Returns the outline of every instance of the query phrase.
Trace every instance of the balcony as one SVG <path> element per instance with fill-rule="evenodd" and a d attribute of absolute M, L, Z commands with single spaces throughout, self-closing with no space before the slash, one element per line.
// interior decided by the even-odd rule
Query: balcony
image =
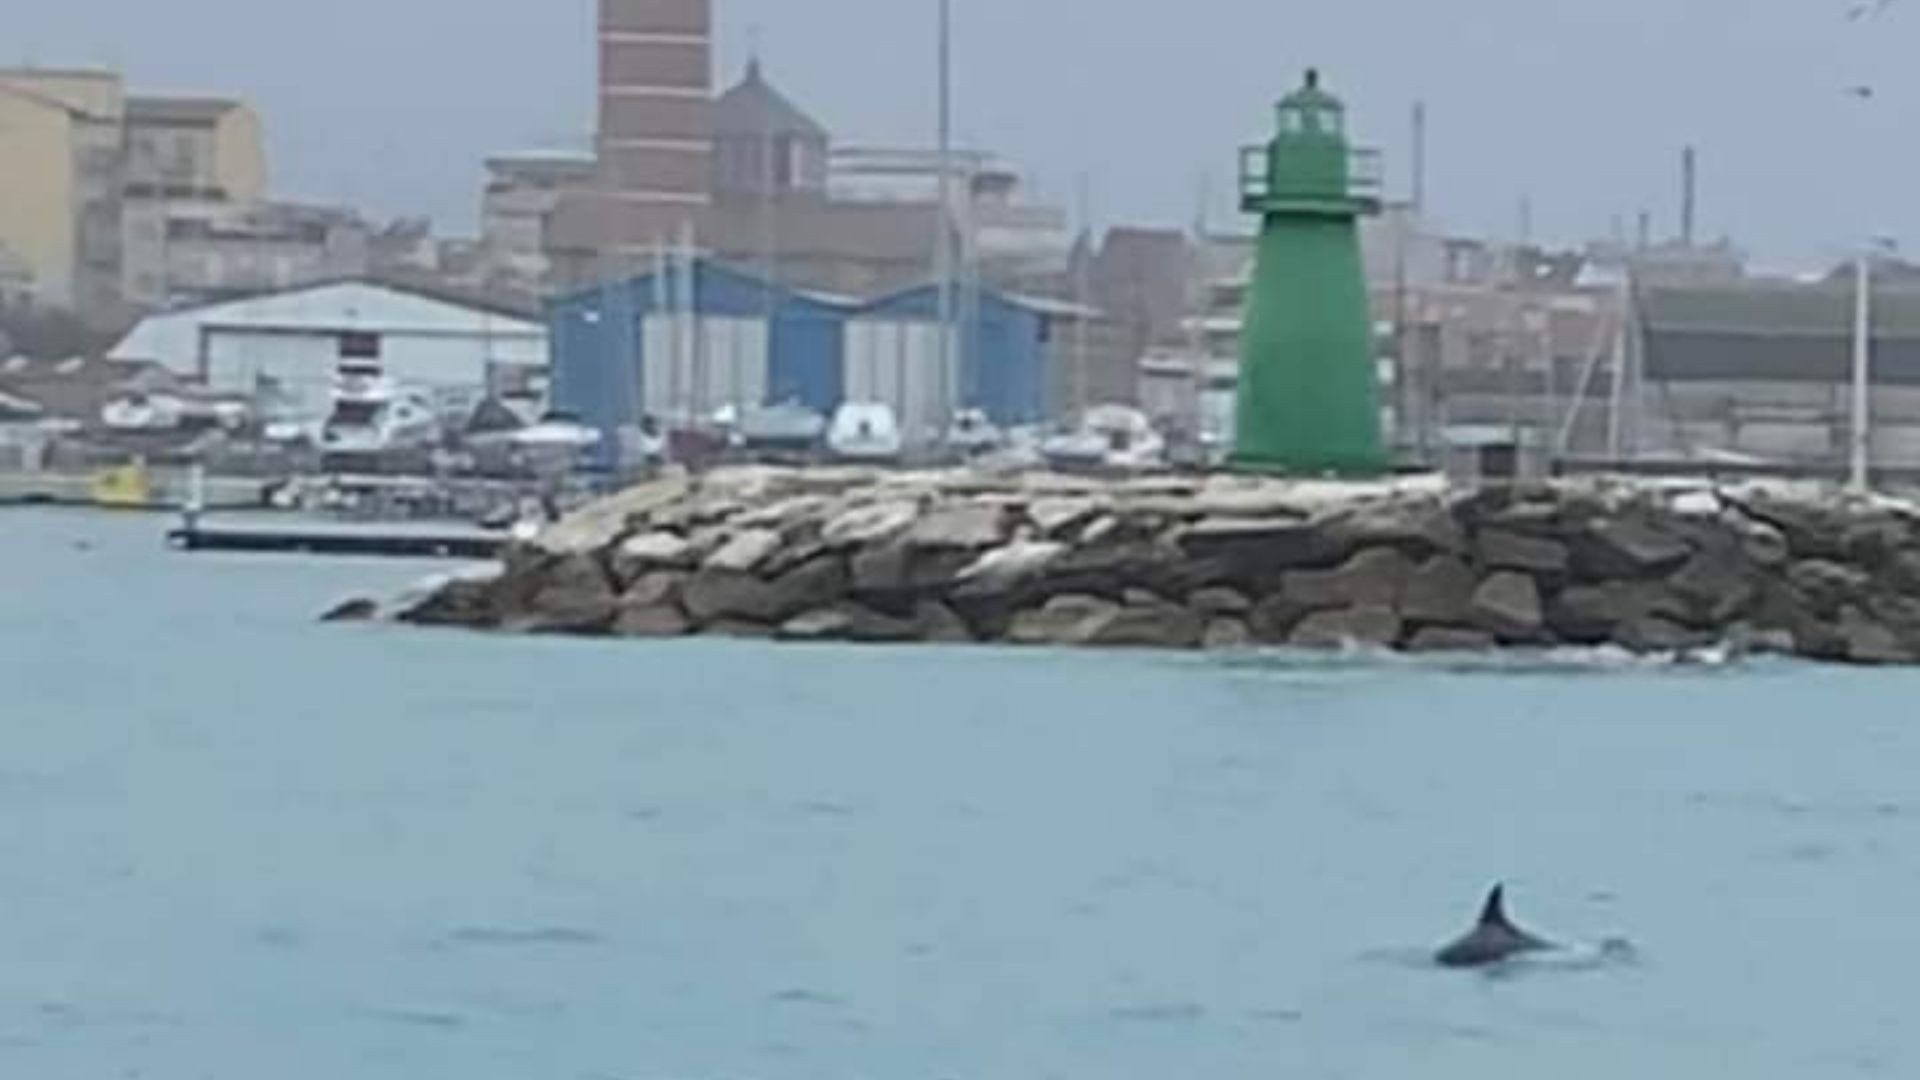
<path fill-rule="evenodd" d="M 1243 207 L 1250 210 L 1355 211 L 1371 214 L 1379 209 L 1384 188 L 1384 160 L 1378 149 L 1349 149 L 1343 176 L 1336 166 L 1337 157 L 1303 164 L 1283 185 L 1276 185 L 1270 169 L 1270 147 L 1264 144 L 1244 147 L 1240 154 L 1239 187 Z M 1283 152 L 1310 156 L 1312 150 Z"/>

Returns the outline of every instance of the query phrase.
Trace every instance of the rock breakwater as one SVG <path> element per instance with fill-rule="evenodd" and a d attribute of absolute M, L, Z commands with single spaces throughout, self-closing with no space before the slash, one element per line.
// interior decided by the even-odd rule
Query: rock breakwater
<path fill-rule="evenodd" d="M 499 575 L 448 580 L 401 613 L 405 622 L 514 631 L 655 638 L 705 634 L 797 640 L 983 642 L 1118 647 L 1363 646 L 1428 652 L 1609 644 L 1657 654 L 1723 644 L 1839 662 L 1886 664 L 1920 661 L 1920 511 L 1891 500 L 1851 497 L 1820 487 L 1593 480 L 1464 489 L 1425 479 L 1349 485 L 1228 476 L 1126 480 L 823 469 L 743 468 L 654 480 L 597 503 L 508 552 Z"/>

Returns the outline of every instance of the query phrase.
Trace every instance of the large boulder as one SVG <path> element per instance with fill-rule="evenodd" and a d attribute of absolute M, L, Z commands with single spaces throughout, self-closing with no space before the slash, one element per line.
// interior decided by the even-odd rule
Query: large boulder
<path fill-rule="evenodd" d="M 1596 644 L 1614 640 L 1623 626 L 1636 621 L 1650 619 L 1681 623 L 1693 621 L 1689 603 L 1664 584 L 1653 582 L 1616 581 L 1597 585 L 1573 585 L 1559 592 L 1547 606 L 1546 623 L 1555 635 L 1566 641 L 1583 644 Z"/>
<path fill-rule="evenodd" d="M 800 566 L 822 557 L 839 554 L 839 549 L 816 538 L 810 539 L 788 535 L 784 544 L 757 566 L 755 572 L 764 577 L 771 578 L 779 577 Z"/>
<path fill-rule="evenodd" d="M 1884 574 L 1888 582 L 1895 588 L 1903 592 L 1914 595 L 1920 595 L 1920 550 L 1910 550 L 1894 554 L 1885 569 Z"/>
<path fill-rule="evenodd" d="M 1210 620 L 1203 631 L 1201 646 L 1209 650 L 1227 650 L 1247 647 L 1254 642 L 1253 633 L 1245 620 L 1239 618 L 1220 616 Z"/>
<path fill-rule="evenodd" d="M 622 608 L 645 608 L 678 603 L 686 582 L 692 577 L 685 572 L 660 570 L 644 574 L 634 579 L 620 595 L 619 601 Z"/>
<path fill-rule="evenodd" d="M 961 569 L 955 577 L 957 597 L 982 598 L 1009 594 L 1045 574 L 1052 565 L 1070 549 L 1064 544 L 1052 541 L 1016 540 L 1008 544 L 985 551 Z"/>
<path fill-rule="evenodd" d="M 1428 560 L 1409 573 L 1398 608 L 1406 619 L 1421 624 L 1463 625 L 1471 621 L 1473 594 L 1479 580 L 1463 561 L 1456 556 L 1440 555 Z"/>
<path fill-rule="evenodd" d="M 610 547 L 616 538 L 629 530 L 634 522 L 645 521 L 654 513 L 685 500 L 692 490 L 692 483 L 685 475 L 674 475 L 642 483 L 607 498 L 596 501 L 557 522 L 537 536 L 533 543 L 543 552 L 555 555 L 571 555 L 602 551 Z"/>
<path fill-rule="evenodd" d="M 763 622 L 773 619 L 784 607 L 775 594 L 772 584 L 751 574 L 736 571 L 702 570 L 685 584 L 682 602 L 689 615 L 698 623 L 703 624 L 730 618 L 749 618 Z"/>
<path fill-rule="evenodd" d="M 1749 569 L 1738 554 L 1704 551 L 1697 554 L 1668 580 L 1667 585 L 1690 609 L 1695 625 L 1725 626 L 1742 617 L 1750 610 L 1758 594 L 1758 587 Z"/>
<path fill-rule="evenodd" d="M 1269 644 L 1285 644 L 1290 638 L 1295 628 L 1314 610 L 1283 592 L 1277 592 L 1264 598 L 1254 605 L 1247 618 L 1249 629 L 1257 641 Z"/>
<path fill-rule="evenodd" d="M 851 587 L 858 593 L 876 595 L 902 591 L 909 588 L 914 552 L 905 543 L 891 542 L 863 548 L 855 552 L 850 559 Z"/>
<path fill-rule="evenodd" d="M 1897 556 L 1913 551 L 1915 538 L 1911 524 L 1903 518 L 1888 514 L 1869 514 L 1848 523 L 1841 533 L 1841 544 L 1847 561 L 1853 564 L 1876 568 L 1889 565 Z"/>
<path fill-rule="evenodd" d="M 1102 597 L 1080 594 L 1063 594 L 1051 597 L 1041 609 L 1024 611 L 1015 616 L 1007 635 L 1009 640 L 1019 644 L 1083 645 L 1115 618 L 1122 606 Z"/>
<path fill-rule="evenodd" d="M 1755 566 L 1770 570 L 1784 566 L 1792 560 L 1791 544 L 1783 532 L 1772 524 L 1747 518 L 1743 515 L 1730 514 L 1724 519 L 1739 538 L 1743 553 Z"/>
<path fill-rule="evenodd" d="M 595 556 L 585 553 L 574 553 L 555 558 L 537 573 L 531 590 L 518 607 L 505 613 L 505 623 L 512 630 L 541 633 L 592 633 L 605 631 L 618 610 L 618 596 Z"/>
<path fill-rule="evenodd" d="M 939 601 L 931 599 L 923 599 L 914 604 L 913 621 L 916 628 L 916 637 L 920 640 L 932 643 L 966 643 L 974 640 L 973 632 L 966 621 L 950 607 Z"/>
<path fill-rule="evenodd" d="M 843 602 L 835 605 L 806 612 L 787 620 L 780 626 L 778 636 L 791 640 L 838 640 L 877 643 L 911 641 L 918 636 L 917 627 L 911 621 L 895 619 L 851 602 Z"/>
<path fill-rule="evenodd" d="M 782 534 L 774 529 L 743 529 L 736 533 L 714 553 L 708 556 L 703 565 L 703 569 L 720 572 L 747 573 L 753 571 L 779 551 L 784 541 Z"/>
<path fill-rule="evenodd" d="M 1559 541 L 1496 528 L 1480 530 L 1476 540 L 1475 549 L 1481 563 L 1490 569 L 1523 571 L 1536 576 L 1562 576 L 1569 570 L 1571 556 L 1567 546 Z"/>
<path fill-rule="evenodd" d="M 1844 642 L 1844 660 L 1863 665 L 1884 665 L 1911 664 L 1916 661 L 1915 653 L 1893 630 L 1858 607 L 1849 604 L 1841 613 L 1838 627 L 1839 633 Z"/>
<path fill-rule="evenodd" d="M 1374 604 L 1329 611 L 1317 611 L 1309 615 L 1293 630 L 1288 642 L 1293 647 L 1315 649 L 1331 649 L 1359 646 L 1390 648 L 1397 644 L 1403 629 L 1403 623 L 1399 615 L 1390 607 Z"/>
<path fill-rule="evenodd" d="M 1369 607 L 1393 607 L 1398 603 L 1412 569 L 1406 556 L 1395 548 L 1374 548 L 1357 553 L 1341 566 L 1328 571 L 1289 571 L 1282 578 L 1282 589 L 1290 599 L 1314 609 Z"/>
<path fill-rule="evenodd" d="M 1886 625 L 1907 640 L 1920 642 L 1920 597 L 1889 592 L 1883 590 L 1874 592 L 1865 605 L 1866 612 Z"/>
<path fill-rule="evenodd" d="M 1318 525 L 1329 548 L 1339 551 L 1352 551 L 1376 547 L 1395 547 L 1412 559 L 1420 559 L 1437 554 L 1463 555 L 1467 550 L 1466 536 L 1455 516 L 1436 499 L 1394 499 L 1365 503 L 1352 509 L 1333 513 Z"/>
<path fill-rule="evenodd" d="M 333 606 L 322 615 L 320 621 L 325 622 L 350 622 L 371 621 L 378 616 L 380 608 L 377 601 L 364 597 L 348 599 Z"/>
<path fill-rule="evenodd" d="M 918 519 L 908 531 L 907 541 L 910 546 L 925 548 L 952 548 L 974 550 L 1000 545 L 1007 538 L 1008 524 L 1007 507 L 1001 504 L 986 502 L 956 502 L 938 507 Z"/>
<path fill-rule="evenodd" d="M 882 598 L 945 589 L 976 559 L 972 552 L 956 548 L 915 548 L 901 539 L 878 547 L 862 549 L 854 553 L 850 561 L 852 590 L 868 598 Z"/>
<path fill-rule="evenodd" d="M 1680 568 L 1693 554 L 1693 547 L 1680 535 L 1638 516 L 1630 515 L 1597 519 L 1591 523 L 1576 551 L 1576 564 L 1582 575 L 1592 580 L 1662 576 Z"/>
<path fill-rule="evenodd" d="M 1059 538 L 1089 521 L 1110 507 L 1109 500 L 1090 497 L 1048 497 L 1033 500 L 1026 508 L 1026 518 L 1042 538 Z"/>
<path fill-rule="evenodd" d="M 1620 582 L 1603 585 L 1573 585 L 1555 595 L 1546 612 L 1546 622 L 1556 636 L 1565 641 L 1581 644 L 1597 644 L 1611 640 L 1619 626 L 1643 613 Z"/>
<path fill-rule="evenodd" d="M 1633 652 L 1645 654 L 1667 654 L 1705 647 L 1714 643 L 1719 635 L 1654 615 L 1643 615 L 1629 620 L 1618 628 L 1612 639 L 1615 643 Z"/>
<path fill-rule="evenodd" d="M 1492 575 L 1477 588 L 1472 598 L 1471 607 L 1475 624 L 1506 642 L 1530 642 L 1538 639 L 1544 626 L 1544 615 L 1538 587 L 1532 577 L 1516 572 L 1505 571 Z"/>
<path fill-rule="evenodd" d="M 500 619 L 497 598 L 499 579 L 454 578 L 435 585 L 413 600 L 403 605 L 397 617 L 403 623 L 422 626 L 484 628 L 496 625 Z"/>
<path fill-rule="evenodd" d="M 1200 615 L 1182 606 L 1162 602 L 1127 603 L 1115 609 L 1107 617 L 1094 621 L 1085 643 L 1097 646 L 1184 649 L 1197 647 L 1201 643 L 1207 624 Z"/>
<path fill-rule="evenodd" d="M 1252 610 L 1253 604 L 1245 594 L 1232 588 L 1223 586 L 1212 586 L 1194 590 L 1187 598 L 1188 606 L 1206 615 L 1242 617 Z"/>
<path fill-rule="evenodd" d="M 663 531 L 655 531 L 635 535 L 622 542 L 612 553 L 610 561 L 616 580 L 629 582 L 653 570 L 666 569 L 692 569 L 699 561 L 695 547 L 689 540 L 675 533 Z"/>
<path fill-rule="evenodd" d="M 1418 653 L 1476 653 L 1488 651 L 1496 647 L 1498 643 L 1495 637 L 1485 631 L 1455 626 L 1425 626 L 1414 632 L 1405 645 L 1408 651 Z"/>
<path fill-rule="evenodd" d="M 770 529 L 788 536 L 805 531 L 816 531 L 822 526 L 818 518 L 833 506 L 833 501 L 824 494 L 811 493 L 794 495 L 744 512 L 730 522 L 737 528 L 759 528 Z"/>
<path fill-rule="evenodd" d="M 1210 517 L 1185 527 L 1176 534 L 1175 541 L 1188 557 L 1226 559 L 1248 575 L 1275 574 L 1291 569 L 1327 565 L 1341 555 L 1336 545 L 1319 524 L 1283 518 Z"/>
<path fill-rule="evenodd" d="M 618 636 L 639 639 L 673 638 L 688 635 L 693 629 L 692 622 L 678 605 L 669 603 L 645 606 L 630 606 L 623 603 L 612 624 L 612 632 Z"/>
<path fill-rule="evenodd" d="M 1870 590 L 1871 580 L 1865 572 L 1854 567 L 1823 559 L 1810 559 L 1795 563 L 1788 570 L 1786 580 L 1816 614 L 1827 618 L 1836 615 L 1843 605 L 1864 597 Z"/>
<path fill-rule="evenodd" d="M 1762 492 L 1754 496 L 1738 498 L 1738 504 L 1748 517 L 1764 522 L 1782 535 L 1793 558 L 1836 560 L 1845 557 L 1846 520 L 1829 499 L 1816 500 L 1789 493 L 1777 494 Z"/>
<path fill-rule="evenodd" d="M 1129 586 L 1140 585 L 1176 593 L 1204 582 L 1188 581 L 1185 576 L 1208 565 L 1205 561 L 1187 558 L 1172 544 L 1153 539 L 1115 539 L 1101 544 L 1072 547 L 1050 560 L 1042 580 L 1048 591 L 1089 593 L 1118 596 Z"/>
<path fill-rule="evenodd" d="M 822 531 L 822 539 L 829 544 L 839 546 L 874 546 L 893 540 L 911 528 L 919 516 L 921 508 L 918 500 L 896 499 L 851 509 L 828 521 Z"/>
<path fill-rule="evenodd" d="M 769 640 L 778 637 L 778 626 L 754 620 L 741 618 L 721 618 L 713 621 L 701 629 L 703 633 L 710 636 L 748 640 Z"/>
<path fill-rule="evenodd" d="M 826 555 L 770 581 L 740 571 L 704 569 L 684 585 L 683 605 L 694 618 L 703 623 L 726 619 L 741 619 L 774 626 L 805 610 L 830 604 L 843 596 L 848 583 L 846 565 L 838 558 Z"/>

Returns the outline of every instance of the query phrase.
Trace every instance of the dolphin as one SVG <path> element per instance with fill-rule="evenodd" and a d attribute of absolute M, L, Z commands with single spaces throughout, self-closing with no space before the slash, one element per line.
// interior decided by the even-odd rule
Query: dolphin
<path fill-rule="evenodd" d="M 1440 949 L 1434 956 L 1435 963 L 1448 968 L 1477 968 L 1495 965 L 1524 954 L 1556 950 L 1559 946 L 1520 929 L 1507 916 L 1504 903 L 1504 885 L 1496 885 L 1487 899 L 1475 927 L 1463 936 Z"/>

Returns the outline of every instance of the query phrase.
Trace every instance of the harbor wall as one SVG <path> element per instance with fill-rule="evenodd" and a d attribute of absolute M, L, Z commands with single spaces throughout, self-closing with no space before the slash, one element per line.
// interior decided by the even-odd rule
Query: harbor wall
<path fill-rule="evenodd" d="M 1852 663 L 1901 664 L 1920 660 L 1920 512 L 1908 504 L 1808 485 L 1600 479 L 1463 489 L 1433 478 L 1346 485 L 1230 476 L 1104 480 L 1046 474 L 900 473 L 846 469 L 743 468 L 654 480 L 594 504 L 508 552 L 499 574 L 448 581 L 409 602 L 399 616 L 409 623 L 507 631 L 654 638 L 706 634 L 798 640 L 996 642 L 1030 645 L 1185 648 L 1272 646 L 1450 651 L 1609 645 L 1645 654 L 1725 647 Z"/>

